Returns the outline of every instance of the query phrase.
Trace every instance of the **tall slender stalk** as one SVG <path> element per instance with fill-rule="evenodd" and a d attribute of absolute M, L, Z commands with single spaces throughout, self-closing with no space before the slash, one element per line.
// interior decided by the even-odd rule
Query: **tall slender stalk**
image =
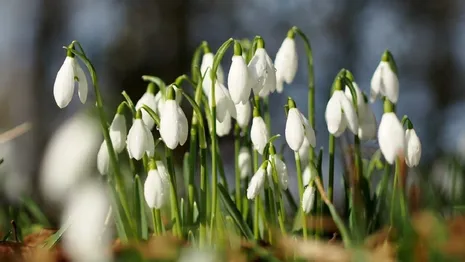
<path fill-rule="evenodd" d="M 234 158 L 235 180 L 235 198 L 236 206 L 241 213 L 242 207 L 242 197 L 241 176 L 241 171 L 239 165 L 239 157 L 241 137 L 240 136 L 240 128 L 238 124 L 236 122 L 234 129 L 234 145 L 235 153 Z"/>
<path fill-rule="evenodd" d="M 199 216 L 200 223 L 199 236 L 199 247 L 201 248 L 205 246 L 207 233 L 206 231 L 207 219 L 207 208 L 208 204 L 207 197 L 207 173 L 206 175 L 207 169 L 207 149 L 200 149 L 200 193 Z"/>
<path fill-rule="evenodd" d="M 329 162 L 328 181 L 328 197 L 331 202 L 333 202 L 334 198 L 334 174 L 335 154 L 335 136 L 331 134 L 329 136 Z"/>
<path fill-rule="evenodd" d="M 255 240 L 259 240 L 260 238 L 259 226 L 260 212 L 260 195 L 257 195 L 254 200 L 254 219 L 253 228 L 254 236 Z"/>
<path fill-rule="evenodd" d="M 173 161 L 172 150 L 166 147 L 166 154 L 169 174 L 170 176 L 170 200 L 173 212 L 174 212 L 175 224 L 176 233 L 179 237 L 183 237 L 182 224 L 180 210 L 178 200 L 177 202 L 178 196 L 177 192 L 176 181 L 175 170 Z"/>
<path fill-rule="evenodd" d="M 304 191 L 303 177 L 302 172 L 300 156 L 298 152 L 295 152 L 295 158 L 297 175 L 298 185 L 300 203 L 302 203 Z M 302 214 L 302 221 L 303 237 L 305 241 L 307 238 L 307 218 L 300 205 L 300 209 Z"/>

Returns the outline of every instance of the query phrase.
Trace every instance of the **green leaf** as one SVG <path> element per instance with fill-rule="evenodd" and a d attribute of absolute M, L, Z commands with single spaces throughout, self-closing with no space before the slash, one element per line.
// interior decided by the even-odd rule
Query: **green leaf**
<path fill-rule="evenodd" d="M 145 81 L 151 82 L 156 84 L 159 88 L 163 95 L 163 96 L 165 95 L 166 85 L 164 81 L 160 78 L 155 76 L 145 75 L 143 75 L 142 78 Z"/>
<path fill-rule="evenodd" d="M 218 187 L 221 198 L 224 205 L 238 227 L 241 231 L 244 236 L 248 239 L 253 239 L 254 237 L 252 231 L 242 218 L 242 216 L 240 212 L 237 208 L 235 204 L 230 197 L 227 190 L 226 189 L 223 185 L 219 184 L 218 183 Z"/>
<path fill-rule="evenodd" d="M 201 110 L 199 106 L 191 96 L 185 92 L 182 92 L 185 98 L 186 98 L 193 108 L 197 118 L 199 126 L 199 147 L 202 148 L 207 148 L 206 136 L 205 134 L 204 119 L 203 119 Z"/>
<path fill-rule="evenodd" d="M 145 207 L 145 201 L 142 183 L 141 183 L 139 175 L 137 175 L 136 174 L 134 183 L 135 189 L 134 188 L 135 199 L 134 197 L 135 203 L 135 212 L 137 224 L 138 237 L 141 239 L 146 240 L 148 239 L 148 224 Z"/>
<path fill-rule="evenodd" d="M 64 225 L 55 233 L 46 240 L 43 247 L 49 249 L 55 246 L 56 244 L 61 238 L 64 233 L 68 229 L 71 224 L 71 220 L 72 219 L 68 218 Z"/>
<path fill-rule="evenodd" d="M 27 197 L 23 197 L 21 200 L 23 204 L 35 220 L 45 227 L 50 227 L 51 224 L 50 223 L 45 215 L 40 209 L 38 206 L 31 198 Z"/>
<path fill-rule="evenodd" d="M 131 227 L 125 216 L 121 215 L 124 214 L 122 208 L 121 204 L 118 202 L 116 189 L 114 187 L 110 186 L 111 192 L 111 194 L 109 194 L 111 202 L 112 210 L 114 214 L 117 232 L 119 237 L 122 242 L 126 242 L 129 240 L 129 236 L 134 236 L 134 234 L 131 229 Z"/>

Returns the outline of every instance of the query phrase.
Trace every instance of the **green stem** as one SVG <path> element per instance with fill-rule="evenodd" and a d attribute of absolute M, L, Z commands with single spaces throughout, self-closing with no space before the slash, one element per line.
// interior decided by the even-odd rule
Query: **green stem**
<path fill-rule="evenodd" d="M 329 140 L 329 159 L 328 186 L 328 193 L 329 201 L 333 202 L 334 196 L 334 172 L 335 154 L 334 156 L 335 150 L 335 136 L 331 134 L 330 133 Z"/>
<path fill-rule="evenodd" d="M 259 213 L 260 205 L 260 197 L 261 196 L 257 195 L 254 201 L 254 221 L 253 228 L 255 241 L 260 239 L 259 229 L 259 225 L 260 211 Z"/>
<path fill-rule="evenodd" d="M 206 175 L 207 169 L 207 149 L 201 149 L 200 152 L 200 192 L 199 215 L 200 224 L 199 235 L 199 246 L 200 248 L 204 247 L 206 243 L 206 239 L 207 211 L 208 204 L 207 197 L 207 173 Z"/>
<path fill-rule="evenodd" d="M 300 203 L 302 203 L 303 196 L 304 190 L 303 178 L 301 165 L 300 156 L 298 152 L 295 152 L 296 171 L 297 173 L 298 186 Z M 305 241 L 307 238 L 307 221 L 305 212 L 303 212 L 302 208 L 299 208 L 302 214 L 302 221 L 303 237 Z"/>
<path fill-rule="evenodd" d="M 188 189 L 188 195 L 187 218 L 187 222 L 186 220 L 187 225 L 191 225 L 193 223 L 194 217 L 193 218 L 194 212 L 195 190 L 194 178 L 197 167 L 197 149 L 198 145 L 197 140 L 197 124 L 192 123 L 190 133 L 190 141 L 189 162 L 189 166 Z"/>
<path fill-rule="evenodd" d="M 170 177 L 170 199 L 173 212 L 174 210 L 175 226 L 176 232 L 178 235 L 178 237 L 182 238 L 183 236 L 181 216 L 178 201 L 177 202 L 178 197 L 176 185 L 176 180 L 175 171 L 172 154 L 172 150 L 171 150 L 166 147 L 166 152 L 168 168 L 169 173 Z"/>
<path fill-rule="evenodd" d="M 235 178 L 235 194 L 236 206 L 241 213 L 242 207 L 242 196 L 241 177 L 241 171 L 239 168 L 239 162 L 238 157 L 239 159 L 240 145 L 240 138 L 241 140 L 240 133 L 240 128 L 238 124 L 236 122 L 234 129 L 234 142 L 235 154 L 234 158 Z"/>

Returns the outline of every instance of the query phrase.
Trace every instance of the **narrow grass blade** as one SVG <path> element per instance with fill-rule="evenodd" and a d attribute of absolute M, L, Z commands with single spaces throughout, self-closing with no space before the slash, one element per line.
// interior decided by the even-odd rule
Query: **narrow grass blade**
<path fill-rule="evenodd" d="M 218 187 L 222 201 L 224 205 L 236 224 L 240 229 L 244 236 L 248 239 L 253 239 L 254 237 L 252 231 L 242 218 L 241 214 L 230 197 L 227 190 L 223 185 L 219 184 L 218 183 Z"/>
<path fill-rule="evenodd" d="M 142 183 L 141 183 L 139 175 L 137 175 L 136 174 L 134 183 L 135 188 L 134 192 L 135 196 L 134 200 L 136 220 L 137 220 L 137 225 L 138 237 L 144 240 L 148 240 L 148 224 L 145 207 L 145 200 L 144 196 Z"/>
<path fill-rule="evenodd" d="M 22 201 L 27 210 L 37 222 L 39 222 L 42 226 L 46 227 L 50 227 L 51 224 L 50 223 L 45 215 L 40 209 L 38 205 L 31 199 L 27 197 L 23 197 L 25 198 L 22 198 Z"/>

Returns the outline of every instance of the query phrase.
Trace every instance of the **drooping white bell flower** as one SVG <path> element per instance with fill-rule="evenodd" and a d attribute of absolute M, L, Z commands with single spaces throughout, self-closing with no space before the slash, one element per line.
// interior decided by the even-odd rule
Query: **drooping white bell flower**
<path fill-rule="evenodd" d="M 179 145 L 183 146 L 187 139 L 188 135 L 188 122 L 186 117 L 182 109 L 175 100 L 167 100 L 163 108 L 163 111 L 160 116 L 160 135 L 167 147 L 171 149 L 175 149 Z"/>
<path fill-rule="evenodd" d="M 359 115 L 364 110 L 366 102 L 365 102 L 363 93 L 356 82 L 352 82 L 353 87 L 354 87 L 357 98 L 357 103 L 358 111 Z M 349 101 L 353 101 L 352 95 L 348 86 L 346 86 L 344 91 L 345 93 L 345 94 L 349 100 Z"/>
<path fill-rule="evenodd" d="M 223 84 L 217 84 L 219 83 L 215 84 L 215 92 L 216 114 L 216 118 L 219 122 L 223 122 L 226 116 L 226 113 L 230 113 L 228 114 L 235 119 L 236 119 L 237 115 L 236 108 L 234 103 L 231 99 L 229 92 Z M 209 97 L 208 95 L 210 107 L 211 105 L 212 107 L 213 103 L 213 102 L 210 95 Z"/>
<path fill-rule="evenodd" d="M 164 183 L 169 185 L 170 181 L 170 177 L 167 169 L 165 165 L 162 161 L 156 161 L 156 165 L 158 174 L 159 174 L 162 179 Z"/>
<path fill-rule="evenodd" d="M 84 72 L 78 62 L 74 56 L 67 56 L 63 64 L 59 70 L 56 77 L 53 91 L 55 100 L 57 104 L 60 108 L 66 107 L 71 101 L 74 93 L 75 85 L 75 81 L 79 82 L 78 83 L 78 95 L 83 105 L 86 101 L 88 92 L 88 86 L 86 77 Z"/>
<path fill-rule="evenodd" d="M 108 174 L 110 165 L 110 159 L 108 149 L 106 143 L 106 141 L 104 140 L 101 145 L 97 155 L 97 166 L 98 170 L 101 175 L 105 175 Z"/>
<path fill-rule="evenodd" d="M 214 120 L 216 121 L 216 134 L 220 137 L 222 137 L 227 135 L 230 133 L 232 126 L 231 121 L 232 123 L 232 121 L 228 111 L 226 114 L 226 116 L 223 122 L 219 122 L 218 120 Z"/>
<path fill-rule="evenodd" d="M 244 103 L 248 102 L 249 96 L 250 98 L 251 88 L 248 84 L 248 70 L 247 65 L 242 55 L 234 55 L 232 58 L 232 62 L 228 76 L 228 86 L 230 94 L 232 100 L 235 104 Z"/>
<path fill-rule="evenodd" d="M 149 157 L 153 156 L 155 152 L 155 148 L 154 139 L 150 131 L 141 118 L 142 118 L 140 109 L 136 114 L 136 119 L 134 119 L 133 124 L 129 131 L 127 138 L 126 145 L 127 143 L 127 149 L 130 157 L 138 160 L 142 159 L 143 156 L 146 152 Z"/>
<path fill-rule="evenodd" d="M 155 123 L 151 116 L 145 111 L 147 110 L 142 109 L 143 105 L 147 106 L 155 112 L 157 112 L 159 100 L 155 98 L 155 85 L 152 83 L 150 83 L 147 89 L 147 90 L 138 101 L 135 106 L 136 110 L 141 110 L 142 112 L 142 119 L 145 124 L 148 128 L 150 130 L 154 129 L 153 128 Z"/>
<path fill-rule="evenodd" d="M 248 186 L 247 193 L 247 198 L 250 199 L 255 199 L 256 196 L 261 192 L 264 187 L 265 181 L 267 174 L 267 166 L 266 161 L 256 172 L 251 179 Z"/>
<path fill-rule="evenodd" d="M 293 34 L 292 36 L 288 35 L 284 40 L 281 46 L 276 54 L 275 63 L 274 63 L 276 70 L 276 78 L 278 83 L 277 86 L 277 92 L 280 93 L 283 91 L 283 87 L 282 83 L 285 82 L 288 84 L 291 84 L 296 74 L 298 65 L 298 57 L 297 53 L 295 40 Z"/>
<path fill-rule="evenodd" d="M 112 237 L 111 239 L 112 232 L 111 227 L 104 227 L 107 220 L 107 215 L 110 205 L 107 193 L 104 188 L 95 182 L 87 182 L 72 189 L 70 197 L 67 200 L 61 221 L 66 230 L 63 235 L 63 248 L 72 261 L 83 262 L 106 262 L 112 261 L 112 252 L 107 252 L 111 249 Z"/>
<path fill-rule="evenodd" d="M 298 151 L 302 145 L 304 138 L 304 127 L 302 123 L 301 115 L 298 109 L 294 107 L 289 109 L 286 124 L 285 131 L 285 135 L 286 141 L 291 149 L 294 151 Z"/>
<path fill-rule="evenodd" d="M 327 105 L 325 113 L 325 118 L 327 123 L 328 131 L 332 134 L 337 137 L 341 135 L 345 130 L 348 125 L 353 134 L 358 134 L 358 121 L 356 112 L 351 102 L 345 95 L 343 91 L 339 90 L 335 90 L 332 95 Z"/>
<path fill-rule="evenodd" d="M 404 131 L 402 126 L 395 113 L 391 112 L 383 113 L 378 130 L 378 140 L 381 152 L 386 160 L 389 164 L 394 164 L 396 157 L 400 156 L 404 157 L 405 144 L 405 140 Z"/>
<path fill-rule="evenodd" d="M 307 186 L 303 194 L 302 201 L 302 209 L 307 215 L 313 209 L 315 194 L 316 189 L 315 188 L 313 185 L 308 185 L 310 186 Z"/>
<path fill-rule="evenodd" d="M 274 161 L 276 169 L 278 180 L 280 184 L 280 188 L 285 191 L 288 187 L 288 178 L 289 180 L 286 164 L 275 154 L 269 156 L 270 164 L 268 164 L 267 169 L 268 182 L 272 185 L 273 185 L 272 169 L 272 165 L 273 161 Z M 272 190 L 275 187 L 271 186 Z"/>
<path fill-rule="evenodd" d="M 211 89 L 211 84 L 212 84 L 210 72 L 213 66 L 214 55 L 210 52 L 204 54 L 202 60 L 200 69 L 202 77 L 203 76 L 204 76 L 203 81 L 203 87 L 204 93 L 208 96 L 209 96 Z M 221 65 L 219 65 L 217 69 L 216 76 L 217 82 L 223 84 L 224 84 L 224 72 Z"/>
<path fill-rule="evenodd" d="M 127 131 L 126 120 L 124 115 L 119 113 L 117 113 L 114 118 L 109 128 L 109 132 L 110 136 L 114 149 L 117 153 L 121 153 L 124 149 L 126 147 Z"/>
<path fill-rule="evenodd" d="M 235 105 L 237 116 L 236 120 L 238 124 L 242 129 L 246 129 L 248 126 L 250 122 L 252 114 L 252 111 L 251 106 L 249 101 L 247 101 L 243 104 L 244 103 L 239 103 Z"/>
<path fill-rule="evenodd" d="M 68 120 L 55 131 L 45 151 L 40 170 L 40 189 L 46 200 L 52 203 L 62 203 L 67 197 L 74 186 L 87 177 L 95 172 L 95 164 L 97 151 L 101 142 L 100 128 L 97 120 L 85 114 L 78 114 Z"/>
<path fill-rule="evenodd" d="M 373 111 L 368 103 L 366 103 L 361 107 L 365 108 L 363 110 L 359 110 L 359 118 L 358 116 L 359 121 L 358 136 L 361 140 L 369 140 L 376 139 L 377 124 L 376 119 L 376 118 Z"/>
<path fill-rule="evenodd" d="M 316 170 L 313 166 L 309 164 L 304 169 L 303 174 L 302 172 L 303 181 L 303 185 L 306 186 L 308 185 L 312 178 L 316 175 L 317 171 Z"/>
<path fill-rule="evenodd" d="M 151 208 L 159 209 L 165 204 L 170 191 L 169 190 L 169 185 L 163 179 L 155 167 L 149 170 L 146 180 L 144 184 L 144 196 L 148 206 Z"/>
<path fill-rule="evenodd" d="M 252 89 L 255 95 L 260 95 L 258 96 L 264 97 L 268 96 L 270 93 L 275 91 L 276 87 L 276 70 L 271 59 L 263 47 L 264 44 L 262 40 L 262 47 L 258 46 L 254 55 L 248 65 L 249 73 L 249 85 Z"/>
<path fill-rule="evenodd" d="M 418 165 L 420 161 L 421 157 L 422 149 L 420 140 L 415 131 L 412 127 L 411 129 L 407 129 L 405 132 L 406 150 L 405 160 L 407 165 L 410 167 L 414 167 Z"/>
<path fill-rule="evenodd" d="M 242 147 L 239 152 L 238 158 L 238 162 L 240 173 L 241 179 L 245 179 L 251 172 L 252 168 L 252 158 L 248 148 L 246 147 Z"/>
<path fill-rule="evenodd" d="M 385 52 L 381 61 L 375 71 L 371 80 L 371 84 L 370 101 L 373 103 L 378 96 L 386 96 L 393 104 L 397 103 L 399 94 L 399 83 L 397 75 L 391 67 L 389 60 L 392 56 Z"/>
<path fill-rule="evenodd" d="M 263 154 L 264 149 L 269 139 L 269 134 L 265 123 L 262 117 L 258 114 L 258 110 L 254 109 L 254 117 L 252 123 L 251 131 L 250 136 L 251 134 L 251 140 L 255 150 L 257 150 L 259 154 Z"/>
<path fill-rule="evenodd" d="M 157 101 L 157 111 L 156 111 L 160 116 L 161 114 L 164 106 L 167 99 L 166 96 L 165 97 L 162 93 L 164 92 L 158 92 L 155 98 Z M 173 87 L 175 94 L 175 99 L 178 105 L 180 105 L 182 100 L 182 90 L 176 86 L 174 85 L 171 86 Z"/>

